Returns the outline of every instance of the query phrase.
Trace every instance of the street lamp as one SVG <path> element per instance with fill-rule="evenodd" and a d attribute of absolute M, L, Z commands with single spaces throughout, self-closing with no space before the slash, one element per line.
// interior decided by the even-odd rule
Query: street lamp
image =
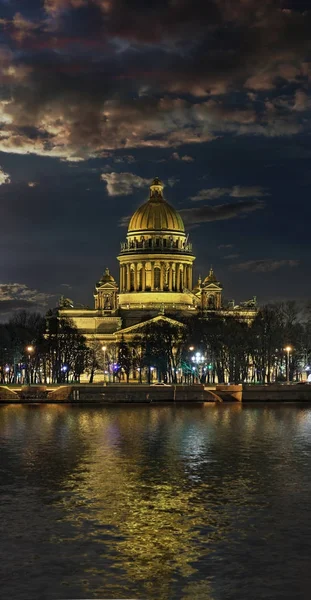
<path fill-rule="evenodd" d="M 64 381 L 66 381 L 66 375 L 68 370 L 68 366 L 66 365 L 64 365 L 61 367 L 61 371 L 63 374 Z M 67 382 L 68 384 L 68 381 Z"/>
<path fill-rule="evenodd" d="M 31 383 L 31 356 L 34 351 L 34 347 L 31 345 L 30 345 L 26 347 L 26 350 L 28 354 L 28 380 L 29 386 Z"/>
<path fill-rule="evenodd" d="M 106 352 L 107 348 L 106 346 L 102 346 L 102 350 L 104 354 L 104 360 L 103 358 L 104 366 L 104 383 L 106 380 L 106 372 L 105 368 L 106 362 Z"/>
<path fill-rule="evenodd" d="M 192 368 L 193 372 L 195 369 L 197 372 L 198 377 L 201 378 L 202 375 L 201 370 L 202 364 L 204 361 L 204 357 L 200 352 L 196 352 L 195 355 L 192 356 L 191 359 L 197 366 Z M 194 372 L 193 374 L 193 379 L 194 377 Z"/>
<path fill-rule="evenodd" d="M 291 346 L 287 346 L 283 349 L 287 352 L 287 384 L 289 384 L 290 383 L 289 376 L 290 357 L 290 352 L 292 351 L 292 347 Z"/>

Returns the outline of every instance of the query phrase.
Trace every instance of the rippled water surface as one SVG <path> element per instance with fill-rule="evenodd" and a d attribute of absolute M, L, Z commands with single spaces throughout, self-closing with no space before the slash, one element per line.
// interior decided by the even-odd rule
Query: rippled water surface
<path fill-rule="evenodd" d="M 185 599 L 212 600 L 307 599 L 311 598 L 311 407 L 296 405 L 263 406 L 217 405 L 176 406 L 168 405 L 78 407 L 54 405 L 11 406 L 0 406 L 0 444 L 1 456 L 0 573 L 1 599 L 45 600 L 82 598 Z"/>

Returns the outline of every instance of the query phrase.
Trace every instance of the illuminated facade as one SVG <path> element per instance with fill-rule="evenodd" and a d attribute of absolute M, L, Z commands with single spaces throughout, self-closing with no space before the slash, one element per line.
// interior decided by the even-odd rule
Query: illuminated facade
<path fill-rule="evenodd" d="M 199 278 L 198 282 L 193 287 L 193 265 L 195 258 L 182 218 L 163 196 L 163 183 L 156 177 L 150 187 L 149 199 L 138 208 L 130 220 L 125 241 L 121 243 L 121 247 L 118 259 L 120 268 L 119 285 L 107 268 L 101 279 L 96 283 L 94 296 L 95 304 L 94 309 L 86 308 L 75 308 L 64 298 L 60 305 L 60 315 L 70 318 L 87 339 L 106 344 L 118 343 L 121 338 L 130 339 L 141 330 L 142 326 L 147 321 L 162 319 L 179 323 L 186 317 L 199 314 L 204 318 L 216 314 L 227 316 L 231 315 L 251 322 L 256 313 L 256 299 L 237 306 L 233 303 L 225 307 L 222 300 L 222 286 L 211 269 L 204 279 Z"/>

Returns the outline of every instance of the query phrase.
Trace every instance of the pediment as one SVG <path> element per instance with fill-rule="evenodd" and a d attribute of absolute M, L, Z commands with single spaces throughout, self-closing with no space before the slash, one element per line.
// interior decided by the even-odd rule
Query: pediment
<path fill-rule="evenodd" d="M 102 291 L 114 291 L 119 288 L 118 287 L 117 284 L 110 282 L 106 282 L 108 283 L 101 284 L 100 286 L 96 286 L 96 290 L 97 292 L 101 290 Z"/>
<path fill-rule="evenodd" d="M 218 285 L 214 283 L 210 283 L 206 285 L 205 285 L 203 289 L 205 290 L 208 289 L 210 291 L 220 291 L 222 290 L 222 286 Z"/>
<path fill-rule="evenodd" d="M 157 315 L 157 316 L 141 323 L 138 323 L 134 325 L 118 331 L 118 334 L 129 334 L 138 333 L 142 331 L 147 325 L 154 323 L 169 323 L 170 325 L 177 326 L 181 328 L 185 328 L 185 325 L 179 321 L 170 318 L 163 315 Z"/>

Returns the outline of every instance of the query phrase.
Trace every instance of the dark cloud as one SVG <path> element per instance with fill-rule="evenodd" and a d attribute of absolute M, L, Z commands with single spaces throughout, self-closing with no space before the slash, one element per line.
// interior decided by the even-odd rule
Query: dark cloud
<path fill-rule="evenodd" d="M 53 296 L 50 294 L 44 293 L 34 289 L 29 288 L 26 284 L 14 283 L 7 284 L 0 284 L 0 314 L 2 319 L 6 319 L 13 312 L 23 309 L 26 309 L 32 311 L 38 310 L 42 311 L 46 310 L 48 302 Z"/>
<path fill-rule="evenodd" d="M 228 196 L 237 198 L 250 197 L 255 197 L 257 198 L 269 195 L 261 186 L 235 186 L 232 188 L 213 188 L 203 189 L 199 191 L 196 195 L 191 197 L 191 200 L 195 201 L 210 200 L 217 199 L 223 196 Z"/>
<path fill-rule="evenodd" d="M 4 171 L 0 165 L 0 186 L 4 184 L 9 184 L 11 181 L 9 174 Z"/>
<path fill-rule="evenodd" d="M 230 270 L 236 272 L 240 271 L 265 272 L 272 272 L 280 269 L 286 267 L 293 268 L 299 265 L 299 260 L 289 259 L 276 260 L 270 259 L 264 259 L 260 260 L 252 260 L 230 266 Z"/>
<path fill-rule="evenodd" d="M 263 209 L 265 205 L 263 201 L 252 201 L 244 201 L 213 206 L 206 205 L 198 208 L 190 208 L 181 210 L 180 212 L 186 224 L 197 224 L 214 221 L 231 219 L 242 216 L 257 210 Z"/>
<path fill-rule="evenodd" d="M 39 10 L 36 18 L 21 12 L 20 5 L 13 2 L 11 13 L 3 19 L 3 42 L 0 59 L 2 69 L 4 102 L 0 106 L 4 125 L 0 138 L 0 151 L 24 154 L 29 152 L 75 160 L 101 155 L 108 150 L 138 148 L 174 148 L 183 144 L 204 143 L 226 133 L 237 135 L 284 136 L 295 135 L 308 125 L 303 116 L 310 108 L 307 95 L 310 69 L 306 59 L 310 45 L 311 14 L 289 9 L 276 0 L 234 0 L 216 0 L 205 2 L 182 0 L 147 3 L 137 0 L 129 3 L 124 0 L 45 0 L 45 17 Z M 258 102 L 258 98 L 248 93 L 251 89 L 259 93 L 270 91 L 277 97 L 287 95 L 283 104 Z M 173 153 L 186 162 L 192 155 Z M 241 94 L 238 100 L 232 101 L 232 92 Z M 293 87 L 284 90 L 286 83 Z"/>
<path fill-rule="evenodd" d="M 120 173 L 113 172 L 109 173 L 105 173 L 101 175 L 101 179 L 106 182 L 107 186 L 107 191 L 109 196 L 123 196 L 130 195 L 135 188 L 145 188 L 152 182 L 148 179 L 146 179 L 132 173 L 126 172 Z"/>

